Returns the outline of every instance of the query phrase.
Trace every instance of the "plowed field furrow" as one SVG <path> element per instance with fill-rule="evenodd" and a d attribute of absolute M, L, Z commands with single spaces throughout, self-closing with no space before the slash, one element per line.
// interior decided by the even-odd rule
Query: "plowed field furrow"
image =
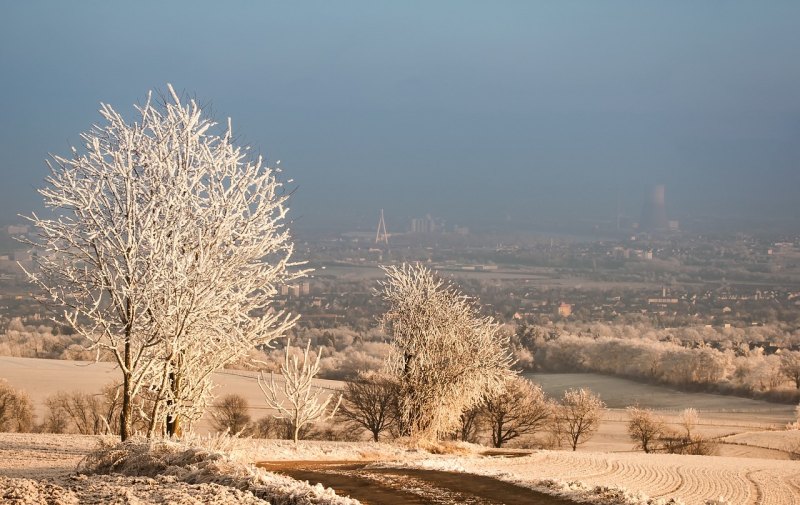
<path fill-rule="evenodd" d="M 796 498 L 794 502 L 800 505 L 800 475 L 796 474 L 790 474 L 785 477 L 785 480 L 792 490 Z"/>
<path fill-rule="evenodd" d="M 615 461 L 592 461 L 593 464 L 587 468 L 591 471 L 581 472 L 579 468 L 571 467 L 571 473 L 567 473 L 568 477 L 567 480 L 581 480 L 602 485 L 607 485 L 605 477 L 615 474 L 619 466 L 619 462 Z M 553 478 L 559 478 L 556 474 Z"/>
<path fill-rule="evenodd" d="M 760 470 L 762 471 L 750 472 L 749 477 L 754 483 L 760 492 L 761 503 L 765 505 L 787 505 L 796 503 L 798 502 L 794 487 L 788 482 L 786 472 L 771 472 Z"/>

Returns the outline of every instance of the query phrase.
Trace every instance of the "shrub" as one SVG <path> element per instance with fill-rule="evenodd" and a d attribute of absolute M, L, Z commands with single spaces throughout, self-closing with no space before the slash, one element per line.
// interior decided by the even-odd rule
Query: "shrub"
<path fill-rule="evenodd" d="M 27 432 L 32 431 L 34 424 L 34 418 L 32 405 L 30 399 L 24 391 L 17 390 L 10 386 L 4 379 L 0 379 L 0 431 L 21 432 Z"/>

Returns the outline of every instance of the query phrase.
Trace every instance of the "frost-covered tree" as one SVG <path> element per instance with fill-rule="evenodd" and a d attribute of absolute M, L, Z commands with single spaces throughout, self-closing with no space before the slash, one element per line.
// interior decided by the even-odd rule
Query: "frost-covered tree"
<path fill-rule="evenodd" d="M 694 431 L 699 421 L 699 414 L 697 410 L 693 408 L 685 408 L 681 413 L 679 417 L 679 423 L 685 432 L 686 438 L 691 440 L 694 435 Z"/>
<path fill-rule="evenodd" d="M 599 397 L 586 388 L 566 390 L 556 411 L 555 420 L 559 433 L 567 439 L 574 452 L 578 445 L 586 441 L 597 431 L 605 405 Z"/>
<path fill-rule="evenodd" d="M 551 418 L 553 407 L 539 385 L 534 384 L 526 379 L 520 377 L 516 377 L 508 381 L 504 391 L 498 395 L 490 396 L 485 402 L 482 412 L 491 430 L 491 441 L 494 447 L 500 448 L 507 442 L 524 435 L 531 435 L 543 429 L 548 425 Z"/>
<path fill-rule="evenodd" d="M 10 386 L 5 379 L 0 379 L 0 432 L 6 431 L 13 432 L 24 432 L 31 431 L 34 425 L 34 416 L 32 403 L 25 392 L 17 390 Z"/>
<path fill-rule="evenodd" d="M 506 382 L 513 374 L 509 369 L 512 362 L 509 349 L 509 337 L 491 317 L 481 316 L 475 303 L 421 264 L 384 267 L 387 278 L 381 284 L 381 294 L 389 307 L 383 318 L 384 326 L 392 338 L 392 348 L 387 364 L 387 373 L 397 381 L 400 435 L 422 438 L 435 439 L 453 432 L 459 427 L 461 414 L 480 403 L 484 398 L 500 392 Z"/>
<path fill-rule="evenodd" d="M 289 328 L 296 319 L 270 307 L 277 286 L 300 275 L 291 262 L 292 244 L 284 223 L 287 197 L 276 177 L 277 170 L 263 165 L 262 159 L 235 145 L 230 120 L 225 129 L 218 129 L 193 100 L 183 103 L 170 85 L 168 100 L 158 105 L 149 96 L 144 105 L 137 107 L 137 121 L 129 123 L 109 105 L 100 106 L 103 123 L 82 134 L 83 150 L 74 149 L 71 157 L 53 156 L 50 174 L 40 192 L 51 215 L 29 219 L 38 231 L 37 269 L 28 272 L 31 280 L 43 288 L 50 301 L 63 307 L 66 322 L 89 341 L 89 349 L 113 355 L 122 375 L 121 437 L 126 440 L 130 435 L 134 398 L 145 388 L 154 393 L 149 432 L 152 436 L 166 415 L 171 433 L 179 431 L 178 418 L 197 419 L 210 401 L 211 373 L 238 359 L 256 345 L 266 344 Z"/>
<path fill-rule="evenodd" d="M 627 428 L 629 436 L 636 444 L 636 448 L 640 448 L 646 453 L 653 452 L 657 447 L 659 439 L 664 433 L 665 427 L 664 421 L 651 410 L 647 409 L 643 409 L 637 406 L 631 406 L 626 409 L 628 413 L 629 417 Z"/>
<path fill-rule="evenodd" d="M 795 384 L 796 389 L 800 390 L 800 352 L 794 351 L 783 351 L 781 354 L 780 373 Z"/>
<path fill-rule="evenodd" d="M 279 388 L 276 384 L 272 372 L 268 383 L 262 370 L 258 378 L 258 383 L 266 399 L 268 406 L 276 411 L 273 417 L 287 421 L 291 427 L 294 442 L 297 443 L 301 429 L 310 424 L 332 418 L 335 414 L 341 402 L 341 395 L 332 409 L 328 408 L 334 395 L 319 388 L 313 386 L 313 380 L 319 370 L 319 354 L 313 361 L 309 358 L 310 346 L 309 341 L 300 361 L 296 355 L 290 359 L 290 346 L 288 341 L 285 352 L 285 361 L 281 368 L 283 387 Z"/>

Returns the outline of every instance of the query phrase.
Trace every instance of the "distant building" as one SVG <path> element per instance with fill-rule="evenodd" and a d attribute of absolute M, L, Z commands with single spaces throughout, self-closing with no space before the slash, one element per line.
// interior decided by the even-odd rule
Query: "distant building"
<path fill-rule="evenodd" d="M 569 317 L 572 313 L 572 305 L 567 303 L 560 303 L 557 310 L 558 315 L 562 317 Z"/>
<path fill-rule="evenodd" d="M 654 298 L 648 298 L 647 304 L 652 305 L 670 305 L 679 304 L 679 298 L 660 297 Z"/>
<path fill-rule="evenodd" d="M 441 231 L 441 227 L 439 223 L 433 218 L 429 214 L 422 218 L 413 218 L 411 221 L 411 233 L 433 233 Z"/>
<path fill-rule="evenodd" d="M 310 282 L 302 282 L 298 284 L 288 285 L 282 285 L 280 288 L 280 296 L 287 296 L 297 298 L 301 296 L 305 296 L 310 294 Z"/>
<path fill-rule="evenodd" d="M 643 208 L 642 216 L 640 227 L 642 231 L 663 231 L 669 229 L 669 224 L 666 213 L 665 196 L 665 185 L 657 185 L 650 190 L 646 196 Z"/>

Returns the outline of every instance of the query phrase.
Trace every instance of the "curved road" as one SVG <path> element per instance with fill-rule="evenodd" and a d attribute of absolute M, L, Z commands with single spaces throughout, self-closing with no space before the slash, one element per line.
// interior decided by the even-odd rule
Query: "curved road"
<path fill-rule="evenodd" d="M 267 470 L 285 475 L 298 480 L 308 481 L 312 484 L 320 483 L 335 490 L 338 494 L 357 499 L 366 505 L 441 505 L 459 503 L 475 505 L 572 505 L 576 502 L 555 497 L 488 477 L 469 474 L 421 469 L 393 468 L 368 468 L 365 462 L 278 461 L 274 462 L 262 462 L 257 465 Z"/>

